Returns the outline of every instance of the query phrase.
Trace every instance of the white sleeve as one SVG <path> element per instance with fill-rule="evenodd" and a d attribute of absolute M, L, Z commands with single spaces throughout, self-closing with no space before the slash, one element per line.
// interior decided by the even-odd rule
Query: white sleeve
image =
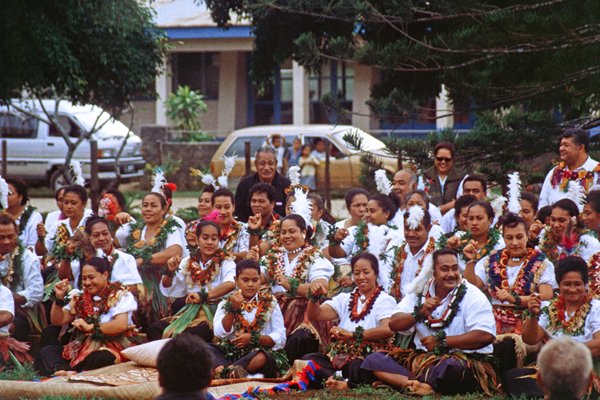
<path fill-rule="evenodd" d="M 37 230 L 37 226 L 39 223 L 43 223 L 43 219 L 40 213 L 35 210 L 31 215 L 30 219 L 27 225 L 23 230 L 25 234 L 25 240 L 23 243 L 24 246 L 28 248 L 34 248 L 38 238 Z"/>
<path fill-rule="evenodd" d="M 341 242 L 340 246 L 344 251 L 346 253 L 346 257 L 350 258 L 353 254 L 352 250 L 353 250 L 355 244 L 355 240 L 356 226 L 354 226 L 349 229 L 349 233 L 347 237 Z"/>
<path fill-rule="evenodd" d="M 384 296 L 386 293 L 382 293 L 377 305 L 374 309 L 376 320 L 379 322 L 384 319 L 389 318 L 394 314 L 394 311 L 397 305 L 393 297 L 388 295 Z"/>
<path fill-rule="evenodd" d="M 350 293 L 340 293 L 331 299 L 324 302 L 323 305 L 328 305 L 337 313 L 338 319 L 341 319 L 344 313 L 344 309 L 348 307 L 349 297 L 350 299 Z"/>
<path fill-rule="evenodd" d="M 553 263 L 550 260 L 546 259 L 543 262 L 545 266 L 545 269 L 542 274 L 539 281 L 539 284 L 546 284 L 550 285 L 553 289 L 557 289 L 559 287 L 558 286 L 555 279 L 555 271 Z"/>
<path fill-rule="evenodd" d="M 334 272 L 334 266 L 330 261 L 325 258 L 321 256 L 316 256 L 314 262 L 310 267 L 308 275 L 308 282 L 312 282 L 318 279 L 324 279 L 328 281 L 333 276 Z"/>
<path fill-rule="evenodd" d="M 220 272 L 221 278 L 220 282 L 222 284 L 226 282 L 231 282 L 235 283 L 236 267 L 236 265 L 234 261 L 230 260 L 224 260 L 221 266 L 221 270 Z"/>
<path fill-rule="evenodd" d="M 489 256 L 485 256 L 485 257 L 479 260 L 474 267 L 476 276 L 482 281 L 485 289 L 487 289 L 488 285 L 487 284 L 488 279 L 487 278 L 486 268 L 489 263 Z"/>
<path fill-rule="evenodd" d="M 227 300 L 222 300 L 218 305 L 216 312 L 213 319 L 213 331 L 215 336 L 219 338 L 226 338 L 232 334 L 234 330 L 233 323 L 230 331 L 225 331 L 222 322 L 226 314 L 224 308 L 224 304 L 225 306 Z"/>
<path fill-rule="evenodd" d="M 539 316 L 538 323 L 539 327 L 540 327 L 545 331 L 546 331 L 549 325 L 549 320 L 547 312 L 541 312 Z M 550 303 L 549 301 L 545 301 L 541 302 L 540 307 L 542 310 L 547 309 Z"/>
<path fill-rule="evenodd" d="M 0 284 L 0 311 L 8 311 L 11 315 L 15 316 L 14 301 L 13 296 L 11 290 L 6 287 Z"/>
<path fill-rule="evenodd" d="M 272 312 L 268 323 L 266 327 L 268 332 L 267 335 L 271 337 L 275 343 L 271 350 L 278 350 L 282 349 L 285 345 L 286 341 L 286 329 L 282 313 L 278 304 L 275 301 L 275 307 Z"/>
<path fill-rule="evenodd" d="M 591 329 L 591 334 L 593 335 L 598 332 L 600 331 L 600 303 L 599 301 L 594 299 L 591 303 L 592 308 L 588 317 L 590 322 L 589 325 Z"/>
<path fill-rule="evenodd" d="M 474 285 L 470 285 L 467 289 L 470 293 L 468 304 L 464 304 L 464 312 L 462 314 L 464 318 L 464 324 L 465 332 L 470 332 L 474 330 L 480 330 L 496 336 L 496 323 L 491 304 L 483 293 Z"/>
<path fill-rule="evenodd" d="M 242 223 L 242 227 L 241 227 L 238 235 L 238 239 L 234 251 L 239 253 L 240 252 L 245 252 L 249 251 L 249 245 L 250 237 L 247 228 L 247 224 Z"/>
<path fill-rule="evenodd" d="M 185 241 L 182 241 L 181 233 L 179 229 L 176 229 L 176 230 L 169 234 L 166 241 L 165 245 L 165 249 L 166 249 L 174 245 L 176 245 L 180 246 L 182 250 L 186 248 L 185 243 Z"/>
<path fill-rule="evenodd" d="M 34 255 L 31 251 L 26 249 L 23 257 L 24 275 L 24 285 L 25 289 L 17 293 L 26 299 L 26 303 L 21 307 L 32 307 L 43 299 L 44 291 L 44 285 L 41 273 L 40 263 L 38 257 Z"/>
<path fill-rule="evenodd" d="M 122 252 L 117 254 L 119 254 L 119 258 L 114 265 L 115 267 L 112 272 L 111 280 L 115 282 L 119 282 L 124 285 L 134 285 L 142 283 L 142 279 L 139 273 L 135 259 L 132 255 Z"/>
<path fill-rule="evenodd" d="M 125 313 L 136 311 L 138 307 L 135 299 L 133 295 L 128 291 L 123 295 L 117 304 L 111 309 L 111 313 L 113 317 L 120 314 Z"/>
<path fill-rule="evenodd" d="M 550 202 L 550 195 L 552 188 L 551 183 L 551 179 L 553 172 L 556 167 L 550 170 L 546 176 L 540 193 L 538 205 L 538 210 L 545 206 L 551 205 Z"/>
<path fill-rule="evenodd" d="M 455 211 L 454 209 L 450 209 L 442 218 L 440 226 L 444 232 L 445 233 L 449 233 L 453 232 L 456 225 L 455 216 Z"/>
<path fill-rule="evenodd" d="M 442 215 L 441 212 L 438 207 L 433 204 L 430 203 L 429 208 L 429 210 L 431 218 L 431 222 L 434 223 L 440 223 L 442 219 Z"/>
<path fill-rule="evenodd" d="M 53 225 L 48 231 L 46 235 L 45 242 L 45 246 L 49 253 L 52 253 L 54 246 L 54 237 L 55 237 L 58 226 L 61 222 L 62 221 L 59 221 L 53 224 Z"/>
<path fill-rule="evenodd" d="M 187 267 L 187 264 L 190 258 L 188 257 L 182 259 L 180 263 L 179 268 L 176 273 L 171 286 L 167 288 L 163 286 L 162 281 L 162 276 L 160 279 L 160 283 L 159 287 L 162 294 L 167 297 L 176 298 L 184 297 L 187 293 L 185 278 L 183 272 Z"/>
<path fill-rule="evenodd" d="M 118 241 L 121 248 L 125 249 L 128 247 L 129 243 L 127 243 L 127 239 L 130 233 L 131 226 L 132 222 L 130 222 L 119 227 L 115 233 L 115 237 Z"/>
<path fill-rule="evenodd" d="M 411 293 L 400 301 L 395 308 L 394 313 L 406 313 L 411 314 L 414 310 L 415 307 L 417 303 L 417 295 L 413 293 Z"/>

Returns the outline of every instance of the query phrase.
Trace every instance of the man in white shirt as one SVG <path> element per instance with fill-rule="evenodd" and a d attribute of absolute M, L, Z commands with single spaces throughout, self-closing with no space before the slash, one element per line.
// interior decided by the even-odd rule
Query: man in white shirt
<path fill-rule="evenodd" d="M 485 200 L 487 191 L 487 179 L 480 175 L 471 174 L 473 175 L 467 175 L 463 181 L 462 186 L 462 195 L 470 195 L 475 197 L 477 201 L 481 201 Z M 457 226 L 455 215 L 455 209 L 453 208 L 446 213 L 443 217 L 441 223 L 442 230 L 446 233 L 454 232 Z M 494 225 L 497 220 L 497 215 L 493 223 Z"/>
<path fill-rule="evenodd" d="M 574 181 L 583 187 L 586 193 L 595 184 L 599 183 L 600 175 L 600 169 L 597 161 L 589 157 L 589 138 L 586 131 L 579 129 L 568 129 L 561 135 L 559 148 L 560 160 L 559 164 L 549 171 L 545 179 L 542 188 L 539 199 L 539 208 L 550 205 L 563 198 L 567 197 L 569 182 Z"/>
<path fill-rule="evenodd" d="M 406 199 L 406 196 L 417 188 L 417 177 L 413 171 L 409 169 L 401 169 L 393 176 L 392 185 L 392 193 L 398 198 L 403 210 L 400 210 L 400 208 L 390 223 L 399 227 L 403 226 L 403 211 L 407 207 L 404 203 Z M 428 210 L 434 223 L 440 223 L 442 219 L 442 215 L 440 209 L 429 201 Z"/>
<path fill-rule="evenodd" d="M 433 279 L 426 286 L 422 293 L 412 293 L 400 302 L 389 324 L 391 330 L 406 333 L 415 332 L 414 343 L 418 354 L 414 354 L 412 350 L 392 350 L 391 357 L 382 353 L 375 353 L 367 357 L 361 366 L 363 370 L 371 371 L 376 379 L 387 384 L 406 389 L 415 394 L 432 394 L 433 391 L 446 395 L 462 394 L 482 390 L 489 396 L 495 391 L 497 385 L 495 373 L 492 366 L 486 358 L 492 354 L 496 328 L 492 308 L 485 296 L 479 289 L 462 278 L 459 267 L 457 253 L 449 249 L 442 249 L 433 253 Z"/>
<path fill-rule="evenodd" d="M 16 223 L 6 215 L 0 215 L 0 278 L 2 282 L 10 291 L 14 300 L 14 304 L 17 311 L 14 315 L 10 329 L 12 337 L 20 341 L 26 341 L 31 329 L 30 323 L 26 314 L 27 309 L 31 309 L 42 300 L 44 287 L 38 257 L 31 250 L 19 245 Z"/>

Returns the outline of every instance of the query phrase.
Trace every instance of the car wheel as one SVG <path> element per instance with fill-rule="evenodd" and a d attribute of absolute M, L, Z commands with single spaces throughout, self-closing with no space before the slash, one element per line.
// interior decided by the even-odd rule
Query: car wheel
<path fill-rule="evenodd" d="M 62 187 L 69 185 L 69 183 L 67 179 L 61 169 L 57 169 L 51 174 L 50 181 L 50 187 L 54 192 Z"/>

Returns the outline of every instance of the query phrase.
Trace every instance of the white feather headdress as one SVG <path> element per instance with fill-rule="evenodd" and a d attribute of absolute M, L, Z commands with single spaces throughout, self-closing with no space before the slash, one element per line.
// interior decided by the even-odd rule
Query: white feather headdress
<path fill-rule="evenodd" d="M 151 192 L 158 193 L 162 193 L 162 189 L 164 185 L 167 181 L 164 175 L 164 171 L 163 171 L 162 167 L 158 166 L 154 169 L 152 184 L 152 187 Z"/>
<path fill-rule="evenodd" d="M 415 206 L 411 206 L 408 210 L 408 217 L 406 221 L 406 222 L 408 226 L 411 230 L 416 230 L 423 219 L 423 218 L 425 214 L 423 208 L 417 205 L 413 205 Z"/>
<path fill-rule="evenodd" d="M 417 189 L 420 190 L 425 190 L 426 188 L 425 182 L 422 175 L 419 174 L 417 182 Z"/>
<path fill-rule="evenodd" d="M 521 198 L 521 182 L 519 172 L 514 172 L 508 175 L 509 179 L 508 190 L 508 205 L 507 207 L 509 212 L 513 213 L 518 215 L 521 210 L 520 200 Z"/>
<path fill-rule="evenodd" d="M 300 186 L 300 178 L 301 180 L 300 171 L 300 167 L 298 166 L 293 166 L 289 168 L 288 173 L 288 177 L 290 181 L 290 187 L 293 187 Z"/>
<path fill-rule="evenodd" d="M 407 286 L 406 290 L 408 295 L 410 293 L 417 294 L 422 293 L 428 285 L 433 274 L 433 258 L 432 254 L 426 254 L 421 270 L 418 274 Z"/>
<path fill-rule="evenodd" d="M 490 204 L 494 212 L 495 216 L 500 216 L 502 215 L 504 211 L 504 207 L 507 201 L 506 197 L 502 196 L 499 196 L 492 200 Z"/>
<path fill-rule="evenodd" d="M 580 212 L 582 211 L 586 202 L 586 194 L 583 186 L 578 183 L 574 181 L 569 181 L 568 190 L 566 197 L 574 202 L 577 206 Z"/>
<path fill-rule="evenodd" d="M 7 183 L 5 179 L 1 176 L 0 177 L 0 204 L 5 211 L 8 207 L 8 198 L 9 188 Z"/>
<path fill-rule="evenodd" d="M 70 169 L 72 176 L 73 183 L 80 186 L 85 186 L 85 180 L 83 176 L 82 167 L 80 162 L 76 160 L 72 160 L 70 164 Z"/>
<path fill-rule="evenodd" d="M 377 189 L 380 193 L 387 195 L 391 193 L 392 189 L 392 185 L 390 181 L 387 176 L 387 172 L 383 169 L 378 169 L 380 170 L 375 171 L 374 178 L 375 176 L 375 181 Z"/>
<path fill-rule="evenodd" d="M 224 163 L 224 168 L 220 176 L 216 179 L 216 183 L 215 188 L 228 188 L 228 177 L 234 168 L 237 157 L 235 154 L 231 156 L 222 156 Z"/>
<path fill-rule="evenodd" d="M 291 205 L 291 208 L 294 214 L 298 214 L 305 220 L 307 227 L 312 226 L 312 202 L 308 198 L 307 193 L 301 188 L 298 187 L 294 189 L 294 200 Z"/>

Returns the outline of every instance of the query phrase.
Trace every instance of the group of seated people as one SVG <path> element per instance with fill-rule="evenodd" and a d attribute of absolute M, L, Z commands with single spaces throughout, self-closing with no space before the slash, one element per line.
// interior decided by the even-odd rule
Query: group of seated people
<path fill-rule="evenodd" d="M 324 207 L 323 199 L 296 183 L 289 186 L 284 215 L 277 214 L 274 187 L 261 181 L 250 188 L 248 196 L 251 213 L 246 224 L 235 219 L 235 195 L 225 187 L 203 189 L 198 205 L 199 219 L 186 224 L 171 213 L 172 189 L 168 184 L 143 196 L 139 221 L 126 212 L 122 194 L 114 190 L 104 193 L 97 216 L 87 209 L 87 189 L 73 184 L 56 192 L 58 210 L 43 219 L 28 203 L 27 187 L 19 178 L 8 178 L 8 204 L 0 218 L 0 330 L 15 349 L 33 333 L 41 334 L 41 349 L 34 362 L 42 375 L 57 375 L 98 368 L 127 360 L 121 351 L 139 343 L 177 336 L 183 332 L 203 338 L 214 360 L 213 377 L 241 378 L 253 373 L 268 377 L 281 376 L 295 360 L 311 360 L 320 366 L 312 386 L 343 390 L 363 384 L 386 385 L 418 394 L 453 394 L 481 391 L 490 396 L 500 388 L 511 394 L 543 395 L 529 368 L 544 342 L 566 335 L 586 345 L 596 359 L 600 354 L 600 264 L 600 245 L 585 213 L 599 215 L 600 192 L 590 191 L 585 206 L 565 197 L 538 211 L 535 195 L 518 193 L 518 210 L 494 209 L 485 198 L 488 184 L 483 176 L 469 175 L 462 182 L 462 193 L 444 215 L 432 204 L 426 191 L 416 190 L 414 172 L 404 169 L 396 175 L 388 193 L 370 194 L 360 187 L 349 190 L 344 198 L 350 218 L 336 223 Z M 451 210 L 453 222 L 442 224 Z"/>

